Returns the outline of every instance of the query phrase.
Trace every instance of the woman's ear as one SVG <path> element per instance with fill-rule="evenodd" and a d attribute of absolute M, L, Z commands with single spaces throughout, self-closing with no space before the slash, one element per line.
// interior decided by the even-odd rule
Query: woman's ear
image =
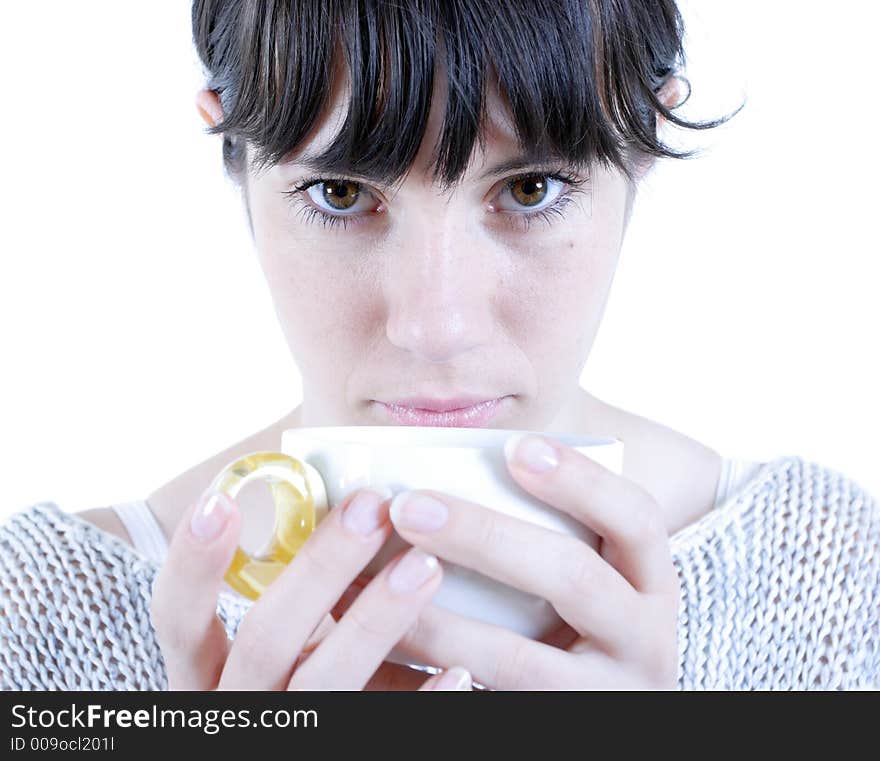
<path fill-rule="evenodd" d="M 212 127 L 221 121 L 223 117 L 223 111 L 218 96 L 213 90 L 202 88 L 197 93 L 195 99 L 196 105 L 199 112 L 205 122 Z"/>
<path fill-rule="evenodd" d="M 680 104 L 681 91 L 679 81 L 676 77 L 670 77 L 657 92 L 657 99 L 669 110 Z M 639 183 L 655 165 L 655 158 L 649 154 L 639 154 L 634 165 L 635 175 Z M 656 112 L 656 129 L 658 134 L 665 120 L 664 115 Z"/>
<path fill-rule="evenodd" d="M 680 104 L 681 91 L 678 78 L 673 76 L 668 79 L 657 93 L 658 100 L 669 110 Z M 657 113 L 657 125 L 658 131 L 664 122 L 665 118 L 662 114 Z"/>

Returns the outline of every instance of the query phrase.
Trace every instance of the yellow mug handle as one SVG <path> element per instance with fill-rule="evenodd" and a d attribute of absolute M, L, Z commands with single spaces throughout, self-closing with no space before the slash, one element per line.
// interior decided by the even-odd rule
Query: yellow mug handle
<path fill-rule="evenodd" d="M 253 452 L 230 463 L 220 471 L 211 484 L 212 489 L 222 492 L 235 499 L 244 486 L 256 478 L 265 479 L 268 483 L 275 508 L 275 522 L 272 536 L 266 550 L 258 556 L 251 555 L 239 546 L 224 576 L 225 581 L 239 593 L 252 600 L 256 600 L 284 569 L 326 513 L 328 508 L 326 489 L 323 479 L 317 469 L 305 462 L 281 452 Z"/>

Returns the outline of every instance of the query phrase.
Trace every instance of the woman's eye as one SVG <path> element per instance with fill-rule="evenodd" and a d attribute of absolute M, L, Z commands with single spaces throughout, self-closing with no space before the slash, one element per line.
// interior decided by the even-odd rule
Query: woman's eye
<path fill-rule="evenodd" d="M 339 180 L 323 180 L 310 185 L 304 191 L 319 209 L 332 213 L 354 213 L 366 210 L 362 201 L 369 201 L 372 196 L 368 191 L 364 191 L 359 183 L 353 181 Z"/>
<path fill-rule="evenodd" d="M 521 230 L 527 230 L 534 221 L 541 220 L 550 223 L 553 217 L 561 218 L 576 193 L 585 193 L 579 186 L 588 184 L 588 179 L 579 179 L 560 172 L 534 173 L 508 178 L 491 206 L 493 212 L 501 211 L 506 213 L 507 220 Z M 307 222 L 316 222 L 326 227 L 340 225 L 344 228 L 370 221 L 383 207 L 374 194 L 359 182 L 343 178 L 316 178 L 306 180 L 292 190 L 282 192 Z M 571 188 L 567 193 L 563 192 L 567 186 Z"/>
<path fill-rule="evenodd" d="M 531 175 L 531 176 L 515 178 L 506 183 L 499 196 L 502 204 L 495 208 L 504 211 L 521 211 L 530 212 L 551 206 L 563 191 L 565 183 L 547 175 Z"/>

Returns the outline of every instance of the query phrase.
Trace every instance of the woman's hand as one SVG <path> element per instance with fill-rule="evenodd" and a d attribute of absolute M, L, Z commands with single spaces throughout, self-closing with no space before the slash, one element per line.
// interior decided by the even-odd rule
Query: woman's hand
<path fill-rule="evenodd" d="M 216 609 L 223 577 L 240 539 L 241 515 L 236 502 L 222 494 L 187 509 L 173 535 L 167 557 L 156 578 L 151 605 L 152 621 L 166 666 L 169 690 L 287 690 L 416 689 L 471 689 L 470 676 L 462 669 L 451 669 L 426 679 L 423 673 L 382 660 L 411 626 L 440 585 L 443 570 L 434 558 L 415 548 L 399 554 L 376 575 L 336 622 L 330 612 L 392 532 L 387 513 L 390 494 L 380 495 L 365 489 L 349 495 L 322 520 L 294 558 L 244 615 L 235 640 L 230 643 Z"/>
<path fill-rule="evenodd" d="M 417 547 L 549 601 L 565 623 L 548 637 L 538 642 L 503 628 L 459 616 L 430 604 L 399 645 L 401 650 L 421 660 L 443 667 L 457 662 L 466 666 L 476 681 L 494 689 L 675 689 L 678 675 L 677 625 L 680 587 L 659 505 L 647 491 L 562 443 L 547 438 L 529 436 L 507 457 L 511 475 L 522 487 L 542 501 L 574 517 L 600 536 L 598 552 L 581 540 L 433 490 L 410 492 L 420 498 L 410 502 L 400 493 L 392 503 L 391 518 L 400 536 Z M 411 506 L 424 527 L 407 527 Z M 420 497 L 434 497 L 434 509 Z M 538 464 L 539 471 L 529 470 L 528 461 Z"/>

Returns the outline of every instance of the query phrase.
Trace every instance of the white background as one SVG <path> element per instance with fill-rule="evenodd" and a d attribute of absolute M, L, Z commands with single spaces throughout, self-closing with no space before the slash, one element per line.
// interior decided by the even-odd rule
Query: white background
<path fill-rule="evenodd" d="M 222 172 L 219 137 L 205 136 L 192 97 L 203 80 L 192 44 L 188 3 L 57 2 L 5 4 L 0 32 L 3 167 L 0 300 L 3 335 L 2 452 L 5 485 L 0 517 L 46 499 L 72 511 L 144 497 L 167 480 L 279 418 L 299 403 L 300 385 L 256 261 L 238 194 Z M 691 435 L 725 454 L 760 460 L 791 453 L 837 468 L 880 495 L 874 436 L 880 424 L 878 352 L 878 197 L 876 49 L 868 2 L 771 2 L 683 2 L 692 97 L 680 113 L 694 120 L 726 114 L 747 97 L 747 107 L 725 127 L 698 134 L 665 133 L 675 146 L 704 148 L 696 160 L 661 162 L 637 201 L 605 319 L 581 382 L 602 399 Z"/>

